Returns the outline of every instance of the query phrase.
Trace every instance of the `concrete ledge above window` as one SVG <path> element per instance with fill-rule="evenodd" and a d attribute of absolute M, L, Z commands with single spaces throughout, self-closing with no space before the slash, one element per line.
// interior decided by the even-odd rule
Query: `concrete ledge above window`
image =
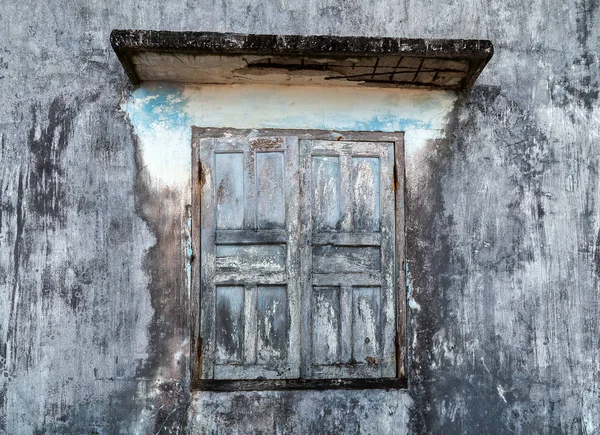
<path fill-rule="evenodd" d="M 203 32 L 182 32 L 139 30 L 112 30 L 111 43 L 132 84 L 136 85 L 144 81 L 158 81 L 207 84 L 265 84 L 420 88 L 454 90 L 465 90 L 471 87 L 493 54 L 493 45 L 489 40 L 422 39 L 324 36 L 272 35 L 256 35 Z"/>

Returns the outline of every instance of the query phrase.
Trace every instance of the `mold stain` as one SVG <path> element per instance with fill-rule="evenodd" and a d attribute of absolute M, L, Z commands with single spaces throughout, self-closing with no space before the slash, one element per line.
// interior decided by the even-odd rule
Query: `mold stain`
<path fill-rule="evenodd" d="M 68 145 L 69 138 L 72 133 L 73 123 L 79 104 L 78 99 L 67 103 L 61 95 L 54 99 L 50 105 L 45 119 L 40 119 L 41 108 L 37 106 L 31 107 L 32 124 L 28 137 L 28 143 L 31 159 L 28 188 L 30 199 L 29 205 L 32 212 L 40 216 L 49 217 L 49 224 L 55 222 L 64 226 L 64 218 L 61 206 L 65 196 L 64 177 L 64 171 L 62 165 L 62 155 Z"/>

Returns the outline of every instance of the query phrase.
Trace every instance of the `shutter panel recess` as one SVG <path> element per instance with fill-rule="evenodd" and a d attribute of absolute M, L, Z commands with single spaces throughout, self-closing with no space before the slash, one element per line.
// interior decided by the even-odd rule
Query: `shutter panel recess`
<path fill-rule="evenodd" d="M 202 374 L 203 379 L 282 379 L 299 377 L 299 363 L 300 299 L 298 279 L 298 140 L 294 137 L 237 137 L 199 138 L 201 172 L 201 292 L 200 296 L 201 316 L 201 334 L 204 340 Z"/>
<path fill-rule="evenodd" d="M 302 376 L 313 378 L 366 378 L 393 377 L 396 373 L 394 336 L 395 332 L 395 303 L 394 298 L 395 260 L 394 167 L 394 143 L 378 142 L 300 140 L 301 182 L 301 269 L 303 331 L 302 354 Z"/>

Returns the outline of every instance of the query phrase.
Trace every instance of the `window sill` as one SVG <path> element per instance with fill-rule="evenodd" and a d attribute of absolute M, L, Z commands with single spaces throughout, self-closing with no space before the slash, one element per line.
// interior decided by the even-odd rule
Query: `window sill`
<path fill-rule="evenodd" d="M 405 378 L 379 378 L 377 379 L 290 379 L 252 380 L 211 380 L 205 379 L 193 381 L 191 386 L 193 390 L 225 392 L 243 391 L 284 390 L 329 390 L 336 389 L 341 390 L 392 389 L 407 389 L 407 382 Z"/>

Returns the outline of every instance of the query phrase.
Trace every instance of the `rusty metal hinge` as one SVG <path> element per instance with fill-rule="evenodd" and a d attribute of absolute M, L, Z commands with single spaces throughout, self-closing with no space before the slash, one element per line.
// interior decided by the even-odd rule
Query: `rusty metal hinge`
<path fill-rule="evenodd" d="M 199 187 L 202 188 L 205 183 L 205 173 L 203 168 L 202 161 L 198 161 L 198 179 Z"/>
<path fill-rule="evenodd" d="M 197 346 L 197 356 L 198 368 L 198 372 L 200 379 L 202 376 L 202 369 L 203 351 L 202 353 L 203 347 L 203 340 L 201 336 L 198 337 Z"/>

